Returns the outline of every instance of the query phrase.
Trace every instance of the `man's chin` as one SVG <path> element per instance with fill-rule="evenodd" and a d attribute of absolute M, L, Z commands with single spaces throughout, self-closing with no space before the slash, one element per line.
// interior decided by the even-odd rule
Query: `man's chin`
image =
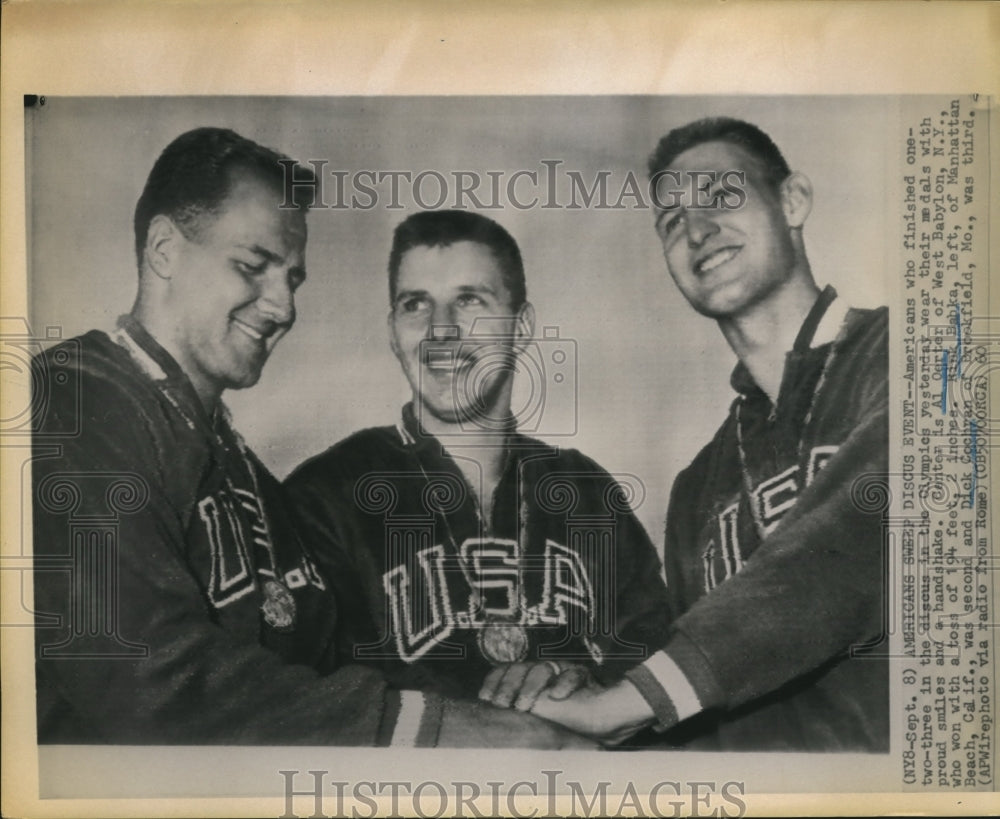
<path fill-rule="evenodd" d="M 224 385 L 225 389 L 236 390 L 246 389 L 255 386 L 259 381 L 261 377 L 263 368 L 263 364 L 259 367 L 251 368 L 243 371 L 230 373 L 228 377 L 224 380 Z"/>
<path fill-rule="evenodd" d="M 748 307 L 749 297 L 739 286 L 727 287 L 720 286 L 711 292 L 688 299 L 692 306 L 698 313 L 705 317 L 717 320 L 722 320 L 736 316 Z"/>
<path fill-rule="evenodd" d="M 426 427 L 429 420 L 433 419 L 431 426 L 443 424 L 453 428 L 453 433 L 504 433 L 510 430 L 514 420 L 509 417 L 496 418 L 482 412 L 480 408 L 468 406 L 443 405 L 417 400 L 414 404 L 418 420 Z"/>
<path fill-rule="evenodd" d="M 410 379 L 413 390 L 413 404 L 419 420 L 426 426 L 428 421 L 431 425 L 442 424 L 455 427 L 455 432 L 492 432 L 505 431 L 510 428 L 510 419 L 495 417 L 501 414 L 498 410 L 504 404 L 501 393 L 505 381 L 496 379 L 485 381 L 477 385 L 485 390 L 474 394 L 469 390 L 457 388 L 453 379 L 442 379 L 437 384 L 426 379 L 423 384 L 416 384 Z M 428 389 L 432 384 L 438 389 Z"/>
<path fill-rule="evenodd" d="M 457 425 L 463 425 L 467 423 L 473 423 L 472 414 L 453 405 L 440 404 L 417 399 L 414 404 L 419 420 L 426 418 L 442 423 Z"/>

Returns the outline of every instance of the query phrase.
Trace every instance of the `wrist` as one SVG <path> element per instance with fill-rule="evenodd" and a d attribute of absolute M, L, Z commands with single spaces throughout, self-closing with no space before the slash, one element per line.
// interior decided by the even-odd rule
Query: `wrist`
<path fill-rule="evenodd" d="M 606 691 L 614 698 L 607 704 L 614 709 L 613 713 L 620 717 L 620 721 L 639 728 L 652 723 L 656 721 L 656 714 L 653 708 L 637 687 L 630 679 L 625 678 Z"/>
<path fill-rule="evenodd" d="M 657 719 L 655 712 L 639 690 L 629 680 L 625 679 L 607 689 L 599 698 L 601 701 L 594 704 L 599 711 L 610 716 L 614 723 L 595 735 L 604 746 L 616 746 L 645 727 L 656 723 Z"/>

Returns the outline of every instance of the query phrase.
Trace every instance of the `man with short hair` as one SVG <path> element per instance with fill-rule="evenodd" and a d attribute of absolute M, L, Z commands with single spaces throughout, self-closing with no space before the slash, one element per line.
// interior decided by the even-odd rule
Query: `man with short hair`
<path fill-rule="evenodd" d="M 157 159 L 135 210 L 135 235 L 140 284 L 134 307 L 112 334 L 95 331 L 56 346 L 34 359 L 35 400 L 44 411 L 34 430 L 33 482 L 38 736 L 40 743 L 198 744 L 515 745 L 558 747 L 577 740 L 535 718 L 390 688 L 379 673 L 359 666 L 335 667 L 336 606 L 325 580 L 286 512 L 281 487 L 235 432 L 220 397 L 225 389 L 255 385 L 273 347 L 295 322 L 295 292 L 305 278 L 306 210 L 285 199 L 283 156 L 222 128 L 198 128 L 175 139 Z"/>
<path fill-rule="evenodd" d="M 395 683 L 472 699 L 484 689 L 500 703 L 526 709 L 554 674 L 572 681 L 590 672 L 609 682 L 646 657 L 648 645 L 660 644 L 669 618 L 658 556 L 614 477 L 576 450 L 555 448 L 519 432 L 511 398 L 518 358 L 532 342 L 534 311 L 527 299 L 523 263 L 516 241 L 497 223 L 472 211 L 417 212 L 396 227 L 389 262 L 389 341 L 413 392 L 398 425 L 359 431 L 300 467 L 286 480 L 309 543 L 334 580 L 343 625 L 340 659 L 379 666 Z"/>
<path fill-rule="evenodd" d="M 540 696 L 533 712 L 612 742 L 653 722 L 670 742 L 703 749 L 888 751 L 888 670 L 886 656 L 864 651 L 883 636 L 884 575 L 880 516 L 855 499 L 858 482 L 886 480 L 888 444 L 887 310 L 850 310 L 829 286 L 821 291 L 813 280 L 801 232 L 813 199 L 808 178 L 791 170 L 770 138 L 754 125 L 725 118 L 695 121 L 664 136 L 648 165 L 657 195 L 656 227 L 670 274 L 693 309 L 716 322 L 739 360 L 730 382 L 739 394 L 717 435 L 675 480 L 667 518 L 665 558 L 671 605 L 676 615 L 669 641 L 621 684 L 608 689 L 588 686 L 569 699 Z"/>

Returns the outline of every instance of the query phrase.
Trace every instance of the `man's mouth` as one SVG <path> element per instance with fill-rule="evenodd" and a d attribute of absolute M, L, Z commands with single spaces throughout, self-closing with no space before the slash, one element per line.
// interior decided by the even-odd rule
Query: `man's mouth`
<path fill-rule="evenodd" d="M 448 348 L 429 348 L 425 350 L 424 359 L 425 366 L 431 371 L 445 373 L 454 372 L 472 363 L 473 357 L 467 354 L 460 354 L 457 350 Z"/>
<path fill-rule="evenodd" d="M 236 327 L 236 328 L 248 336 L 256 341 L 262 341 L 268 333 L 268 332 L 262 329 L 259 330 L 251 325 L 236 318 L 232 318 L 232 322 Z"/>
<path fill-rule="evenodd" d="M 704 275 L 716 269 L 725 264 L 738 255 L 742 251 L 742 246 L 728 246 L 712 252 L 695 264 L 695 271 L 699 276 Z"/>
<path fill-rule="evenodd" d="M 236 329 L 265 349 L 270 352 L 287 329 L 289 325 L 278 325 L 273 322 L 268 321 L 261 325 L 255 325 L 234 317 L 231 320 Z"/>

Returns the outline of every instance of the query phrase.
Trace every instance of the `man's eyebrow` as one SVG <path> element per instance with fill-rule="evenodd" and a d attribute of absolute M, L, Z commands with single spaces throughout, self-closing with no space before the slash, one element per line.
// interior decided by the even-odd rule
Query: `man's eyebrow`
<path fill-rule="evenodd" d="M 461 293 L 485 293 L 493 295 L 496 295 L 496 290 L 490 286 L 482 284 L 483 285 L 462 285 L 457 288 Z"/>
<path fill-rule="evenodd" d="M 282 256 L 258 244 L 238 244 L 235 246 L 249 251 L 255 254 L 263 257 L 269 261 L 275 263 L 279 263 L 283 261 Z"/>
<path fill-rule="evenodd" d="M 422 297 L 427 295 L 427 290 L 399 290 L 397 293 L 393 303 L 398 303 L 405 299 L 416 297 Z"/>

